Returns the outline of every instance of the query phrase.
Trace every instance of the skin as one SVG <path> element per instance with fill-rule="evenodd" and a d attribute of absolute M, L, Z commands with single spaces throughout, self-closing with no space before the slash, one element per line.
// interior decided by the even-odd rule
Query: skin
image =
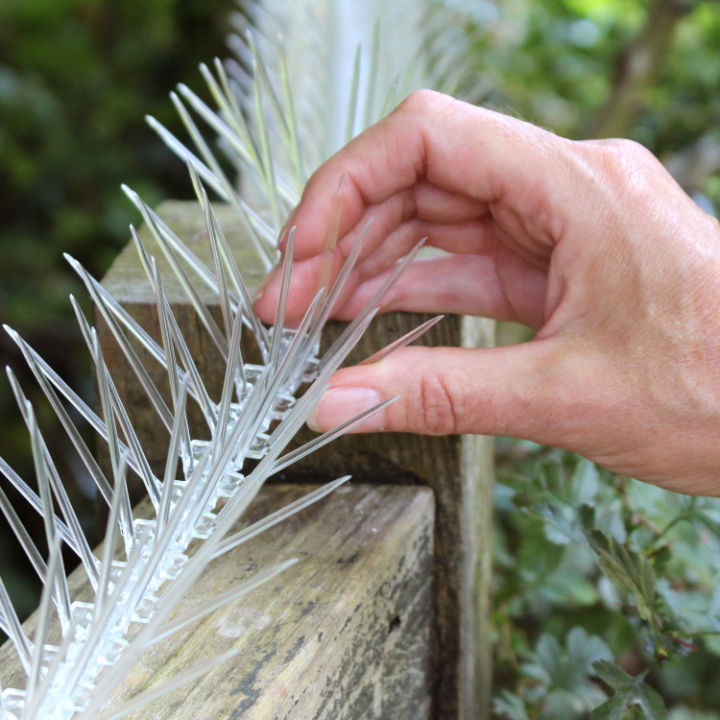
<path fill-rule="evenodd" d="M 330 159 L 312 177 L 286 227 L 295 226 L 293 276 L 287 310 L 290 322 L 298 322 L 320 283 L 335 276 L 359 232 L 373 219 L 347 290 L 334 309 L 335 318 L 350 319 L 372 295 L 395 262 L 425 236 L 447 255 L 413 263 L 385 298 L 382 310 L 465 313 L 521 322 L 538 331 L 533 341 L 508 347 L 487 349 L 405 347 L 377 363 L 338 370 L 310 421 L 312 428 L 325 431 L 383 399 L 400 395 L 399 400 L 366 422 L 358 431 L 407 431 L 428 434 L 476 433 L 524 438 L 578 452 L 611 470 L 683 493 L 720 496 L 720 225 L 688 197 L 647 149 L 627 140 L 573 142 L 524 122 L 429 91 L 419 91 Z M 272 321 L 280 280 L 275 270 L 256 299 L 256 310 L 265 321 Z M 339 206 L 341 210 L 338 244 L 326 240 Z"/>

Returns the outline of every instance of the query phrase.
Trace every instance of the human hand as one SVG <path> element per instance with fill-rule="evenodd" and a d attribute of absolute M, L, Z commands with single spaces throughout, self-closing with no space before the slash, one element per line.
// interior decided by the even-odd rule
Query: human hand
<path fill-rule="evenodd" d="M 336 275 L 356 236 L 373 219 L 358 265 L 333 316 L 349 320 L 381 284 L 388 271 L 423 235 L 448 255 L 412 263 L 386 297 L 381 310 L 466 313 L 522 322 L 538 331 L 533 341 L 509 347 L 482 349 L 408 347 L 376 363 L 337 371 L 310 424 L 323 431 L 390 396 L 401 397 L 359 430 L 409 431 L 428 434 L 477 433 L 525 438 L 575 451 L 612 470 L 685 493 L 720 495 L 720 226 L 684 193 L 649 151 L 634 143 L 621 140 L 572 142 L 516 119 L 462 103 L 435 92 L 420 91 L 330 159 L 313 176 L 287 226 L 297 226 L 294 243 L 295 263 L 287 310 L 290 322 L 301 317 L 325 272 Z M 279 277 L 273 273 L 255 302 L 258 315 L 270 322 L 277 301 Z M 341 202 L 340 241 L 333 250 L 324 245 L 337 191 Z"/>

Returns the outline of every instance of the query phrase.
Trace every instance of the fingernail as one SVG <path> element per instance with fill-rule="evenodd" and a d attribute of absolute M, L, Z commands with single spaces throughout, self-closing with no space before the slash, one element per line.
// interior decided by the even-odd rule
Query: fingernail
<path fill-rule="evenodd" d="M 308 420 L 307 424 L 312 429 L 318 432 L 323 432 L 331 429 L 351 419 L 381 402 L 379 393 L 371 388 L 357 387 L 337 387 L 327 391 L 318 404 Z M 384 410 L 371 416 L 355 427 L 353 431 L 371 432 L 383 430 L 384 420 Z"/>
<path fill-rule="evenodd" d="M 287 234 L 293 224 L 294 218 L 297 212 L 299 205 L 296 205 L 290 212 L 284 224 L 279 233 L 277 241 L 277 246 L 279 249 L 283 249 Z"/>
<path fill-rule="evenodd" d="M 263 282 L 263 283 L 256 292 L 254 298 L 254 302 L 257 302 L 261 300 L 264 295 L 266 291 L 266 282 Z"/>
<path fill-rule="evenodd" d="M 276 265 L 268 274 L 263 280 L 254 295 L 253 302 L 256 303 L 263 297 L 272 281 L 277 273 L 278 265 Z"/>
<path fill-rule="evenodd" d="M 264 295 L 266 291 L 267 286 L 269 279 L 269 275 L 262 283 L 256 292 L 253 299 L 253 303 L 256 303 L 260 301 Z"/>

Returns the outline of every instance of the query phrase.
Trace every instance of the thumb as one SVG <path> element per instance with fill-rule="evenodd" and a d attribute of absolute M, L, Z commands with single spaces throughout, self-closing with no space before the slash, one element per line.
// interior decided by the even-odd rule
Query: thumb
<path fill-rule="evenodd" d="M 567 422 L 567 412 L 563 412 L 563 398 L 573 398 L 572 375 L 567 368 L 568 351 L 558 340 L 550 338 L 507 347 L 482 349 L 409 347 L 398 350 L 375 364 L 340 369 L 307 423 L 316 431 L 327 431 L 388 398 L 399 396 L 397 401 L 356 427 L 352 432 L 398 431 L 434 435 L 469 433 L 510 436 L 531 439 L 547 444 L 560 444 Z"/>

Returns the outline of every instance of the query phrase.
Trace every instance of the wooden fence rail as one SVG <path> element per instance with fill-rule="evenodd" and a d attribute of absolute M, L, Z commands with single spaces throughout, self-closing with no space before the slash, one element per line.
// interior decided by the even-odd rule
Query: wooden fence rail
<path fill-rule="evenodd" d="M 269 584 L 215 613 L 182 635 L 149 652 L 121 690 L 124 697 L 207 657 L 212 650 L 239 647 L 239 657 L 167 700 L 132 717 L 150 720 L 284 719 L 293 720 L 474 720 L 487 717 L 490 676 L 488 609 L 491 548 L 492 443 L 487 437 L 424 437 L 402 434 L 371 434 L 344 437 L 289 470 L 264 489 L 255 508 L 265 512 L 298 495 L 308 485 L 352 473 L 354 482 L 320 503 L 216 562 L 185 603 L 222 591 L 253 568 L 293 556 L 302 560 Z M 200 370 L 213 392 L 220 388 L 224 367 L 147 231 L 140 231 L 148 250 L 158 258 L 166 292 Z M 150 334 L 159 337 L 153 295 L 131 245 L 123 250 L 102 282 Z M 151 463 L 162 468 L 166 443 L 143 392 L 120 352 L 106 352 L 106 360 Z M 486 320 L 454 317 L 437 324 L 422 340 L 429 345 L 487 346 L 493 343 L 493 324 Z M 167 202 L 157 211 L 200 257 L 212 263 L 202 220 L 194 203 Z M 348 362 L 365 357 L 426 319 L 426 315 L 388 313 L 377 319 Z M 245 250 L 239 225 L 221 206 L 216 211 L 244 276 L 256 287 L 263 275 L 256 259 Z M 147 356 L 143 358 L 161 388 L 164 372 Z M 104 348 L 112 348 L 111 333 L 97 317 Z M 0 653 L 3 681 L 9 680 L 7 646 Z M 329 324 L 323 343 L 331 343 L 342 324 Z M 198 294 L 212 306 L 213 297 L 198 283 Z"/>

